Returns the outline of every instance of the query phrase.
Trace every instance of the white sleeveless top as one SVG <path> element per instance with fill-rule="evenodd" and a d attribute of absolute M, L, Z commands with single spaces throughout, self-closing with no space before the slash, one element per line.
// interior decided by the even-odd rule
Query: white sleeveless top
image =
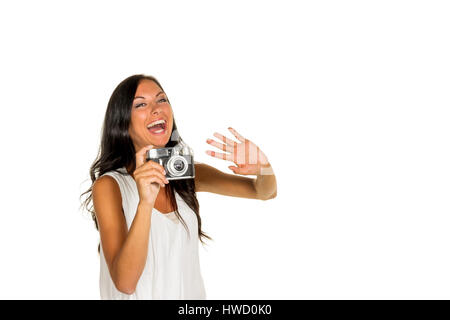
<path fill-rule="evenodd" d="M 130 295 L 121 292 L 117 290 L 111 278 L 101 244 L 100 245 L 100 293 L 101 299 L 206 299 L 206 295 L 200 267 L 198 249 L 199 243 L 197 218 L 195 214 L 179 195 L 175 192 L 179 212 L 188 226 L 190 239 L 183 224 L 179 221 L 174 212 L 164 214 L 153 208 L 152 212 L 147 259 L 143 272 L 137 284 L 135 292 Z M 122 204 L 128 231 L 134 219 L 139 201 L 139 197 L 136 183 L 132 176 L 128 174 L 125 168 L 117 169 L 125 175 L 112 171 L 103 174 L 113 177 L 118 183 L 122 198 Z"/>

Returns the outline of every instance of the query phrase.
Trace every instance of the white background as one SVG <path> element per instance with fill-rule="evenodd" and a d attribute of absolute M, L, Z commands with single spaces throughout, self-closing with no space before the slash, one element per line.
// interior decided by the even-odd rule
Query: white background
<path fill-rule="evenodd" d="M 215 131 L 226 134 L 229 125 L 261 147 L 273 165 L 278 181 L 278 197 L 264 202 L 199 193 L 203 230 L 215 239 L 199 252 L 208 299 L 373 299 L 450 298 L 449 217 L 450 170 L 449 163 L 450 10 L 446 1 L 187 1 L 181 2 L 121 1 L 17 1 L 0 3 L 1 172 L 0 275 L 0 299 L 99 299 L 98 234 L 88 214 L 79 210 L 79 194 L 89 187 L 88 171 L 98 151 L 102 123 L 109 96 L 120 81 L 133 74 L 146 73 L 157 77 L 170 98 L 181 136 L 195 149 L 196 159 L 226 171 L 228 163 L 205 155 L 206 141 Z"/>

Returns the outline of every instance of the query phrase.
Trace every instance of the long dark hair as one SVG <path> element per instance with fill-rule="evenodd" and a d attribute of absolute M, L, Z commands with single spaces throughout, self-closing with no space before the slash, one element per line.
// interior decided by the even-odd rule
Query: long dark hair
<path fill-rule="evenodd" d="M 123 167 L 130 168 L 132 173 L 136 168 L 135 159 L 136 151 L 128 130 L 131 120 L 131 112 L 132 104 L 139 82 L 145 79 L 153 81 L 164 91 L 157 79 L 151 76 L 140 74 L 128 77 L 119 84 L 113 92 L 108 103 L 103 125 L 101 139 L 101 145 L 97 156 L 90 168 L 90 176 L 92 184 L 88 190 L 81 194 L 80 199 L 86 194 L 86 198 L 81 204 L 89 211 L 98 231 L 98 225 L 92 199 L 92 186 L 97 178 L 109 171 L 115 171 L 121 174 L 127 174 L 117 170 Z M 203 237 L 213 240 L 201 230 L 201 218 L 199 214 L 199 204 L 196 196 L 194 179 L 182 179 L 180 180 L 170 180 L 164 189 L 177 217 L 183 224 L 187 232 L 188 231 L 186 223 L 179 213 L 174 191 L 176 191 L 179 195 L 194 212 L 196 215 L 198 223 L 198 237 L 204 245 Z M 173 126 L 170 140 L 164 147 L 172 147 L 182 141 L 177 129 L 175 119 L 173 119 Z"/>

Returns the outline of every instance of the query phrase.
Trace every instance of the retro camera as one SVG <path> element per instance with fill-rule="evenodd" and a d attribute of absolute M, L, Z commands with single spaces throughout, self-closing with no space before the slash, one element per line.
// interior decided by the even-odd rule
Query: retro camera
<path fill-rule="evenodd" d="M 167 180 L 173 180 L 193 178 L 195 177 L 195 171 L 194 166 L 193 153 L 192 149 L 183 142 L 179 142 L 176 146 L 172 147 L 161 148 L 155 149 L 151 149 L 147 151 L 146 156 L 147 161 L 151 160 L 156 162 L 163 166 L 166 172 L 166 176 Z"/>

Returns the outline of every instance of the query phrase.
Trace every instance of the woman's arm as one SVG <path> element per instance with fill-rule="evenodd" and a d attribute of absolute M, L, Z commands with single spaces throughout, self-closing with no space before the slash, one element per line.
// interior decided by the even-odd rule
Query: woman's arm
<path fill-rule="evenodd" d="M 196 192 L 209 192 L 228 196 L 266 200 L 274 198 L 276 195 L 276 180 L 275 175 L 257 175 L 256 179 L 225 173 L 209 165 L 201 163 L 195 163 L 195 184 Z"/>
<path fill-rule="evenodd" d="M 239 143 L 232 140 L 218 133 L 213 135 L 224 143 L 220 143 L 208 138 L 207 143 L 225 152 L 221 153 L 209 150 L 205 153 L 213 157 L 234 162 L 237 165 L 228 167 L 234 174 L 228 174 L 214 168 L 205 164 L 195 163 L 196 174 L 195 179 L 196 190 L 215 193 L 230 196 L 265 200 L 275 198 L 277 191 L 277 187 L 275 175 L 267 158 L 263 152 L 251 141 L 243 137 L 233 129 L 229 128 L 231 132 L 239 141 Z M 234 175 L 236 174 L 245 175 L 255 175 L 256 179 Z"/>
<path fill-rule="evenodd" d="M 275 174 L 273 172 L 272 168 L 269 163 L 269 165 L 263 168 L 265 174 L 258 174 L 256 180 L 254 181 L 255 187 L 259 196 L 259 198 L 264 200 L 271 199 L 275 198 L 277 194 L 277 186 Z"/>
<path fill-rule="evenodd" d="M 151 213 L 153 206 L 146 204 L 139 203 L 135 217 L 128 232 L 122 208 L 122 201 L 119 187 L 114 179 L 109 176 L 103 176 L 95 181 L 93 188 L 93 201 L 98 223 L 103 252 L 108 266 L 111 277 L 117 289 L 126 294 L 132 294 L 135 290 L 136 286 L 145 266 L 147 257 L 149 236 L 151 221 Z"/>

